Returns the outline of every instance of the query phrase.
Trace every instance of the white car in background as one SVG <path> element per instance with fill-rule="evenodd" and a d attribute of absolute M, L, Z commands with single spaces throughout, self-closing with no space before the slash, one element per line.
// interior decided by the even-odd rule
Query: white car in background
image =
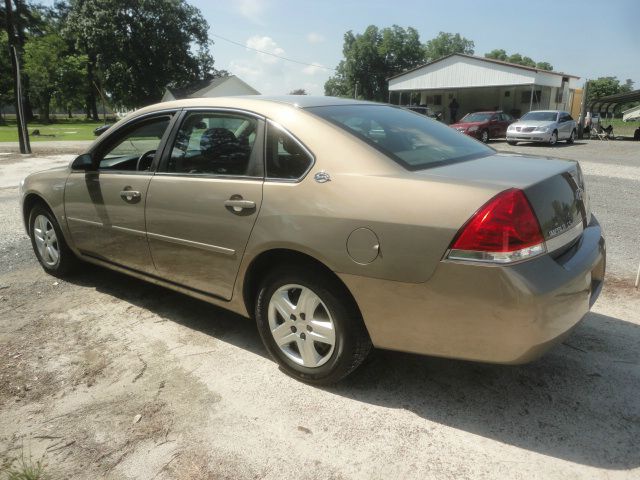
<path fill-rule="evenodd" d="M 553 145 L 561 140 L 565 140 L 569 143 L 573 143 L 576 135 L 576 122 L 568 112 L 555 110 L 539 110 L 529 112 L 508 127 L 506 136 L 507 142 L 511 145 L 515 145 L 519 142 L 541 142 Z"/>

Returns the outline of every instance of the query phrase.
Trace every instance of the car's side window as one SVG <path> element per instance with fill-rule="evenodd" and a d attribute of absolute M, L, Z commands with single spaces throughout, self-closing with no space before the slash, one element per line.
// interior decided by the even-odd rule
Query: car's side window
<path fill-rule="evenodd" d="M 129 171 L 149 171 L 155 154 L 170 123 L 171 117 L 170 115 L 143 120 L 126 129 L 123 136 L 119 136 L 102 148 L 98 156 L 100 170 Z"/>
<path fill-rule="evenodd" d="M 275 125 L 269 123 L 267 132 L 266 155 L 266 177 L 270 179 L 286 179 L 290 180 L 297 179 L 303 176 L 313 163 L 313 159 L 300 143 L 296 140 L 288 133 Z"/>
<path fill-rule="evenodd" d="M 178 132 L 169 160 L 167 171 L 171 173 L 243 176 L 254 176 L 259 173 L 256 169 L 256 156 L 259 150 L 256 146 L 256 140 L 259 122 L 256 118 L 229 112 L 189 112 L 183 121 Z"/>

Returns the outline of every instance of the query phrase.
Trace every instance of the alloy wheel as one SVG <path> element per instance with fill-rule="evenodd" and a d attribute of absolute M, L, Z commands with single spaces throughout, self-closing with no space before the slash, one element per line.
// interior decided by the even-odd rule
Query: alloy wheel
<path fill-rule="evenodd" d="M 310 368 L 319 367 L 327 362 L 333 353 L 336 342 L 336 335 L 335 326 L 331 313 L 325 304 L 315 292 L 305 286 L 294 284 L 289 284 L 281 287 L 274 292 L 269 302 L 268 309 L 268 320 L 270 332 L 277 346 L 287 358 L 299 365 Z"/>
<path fill-rule="evenodd" d="M 39 215 L 34 219 L 33 229 L 33 233 L 37 249 L 41 259 L 44 264 L 49 267 L 55 267 L 58 263 L 60 259 L 60 248 L 54 227 L 49 219 L 44 215 Z"/>

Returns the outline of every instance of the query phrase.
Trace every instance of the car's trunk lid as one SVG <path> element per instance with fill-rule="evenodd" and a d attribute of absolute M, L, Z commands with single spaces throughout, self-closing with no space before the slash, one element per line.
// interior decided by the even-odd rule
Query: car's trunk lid
<path fill-rule="evenodd" d="M 538 157 L 498 154 L 474 160 L 456 163 L 415 172 L 430 177 L 443 177 L 491 188 L 496 194 L 506 189 L 515 187 L 523 190 L 537 217 L 549 252 L 557 250 L 571 243 L 578 238 L 589 222 L 590 214 L 581 171 L 577 162 Z"/>

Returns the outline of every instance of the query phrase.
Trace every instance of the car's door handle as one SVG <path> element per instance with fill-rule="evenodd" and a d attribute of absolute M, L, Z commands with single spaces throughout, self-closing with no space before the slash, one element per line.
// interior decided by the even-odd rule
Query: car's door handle
<path fill-rule="evenodd" d="M 224 202 L 225 207 L 231 208 L 235 211 L 240 211 L 244 209 L 255 209 L 257 204 L 253 201 L 241 199 L 229 199 Z"/>
<path fill-rule="evenodd" d="M 121 198 L 127 202 L 131 202 L 135 200 L 139 200 L 141 198 L 141 194 L 139 191 L 129 190 L 124 190 L 120 192 L 120 194 Z"/>

